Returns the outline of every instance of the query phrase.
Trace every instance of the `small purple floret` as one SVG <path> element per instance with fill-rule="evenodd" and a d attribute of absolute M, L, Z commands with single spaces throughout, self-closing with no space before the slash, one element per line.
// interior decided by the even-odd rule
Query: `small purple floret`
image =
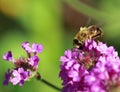
<path fill-rule="evenodd" d="M 28 52 L 29 54 L 32 50 L 30 46 L 30 43 L 28 42 L 23 42 L 22 44 L 22 48 Z"/>
<path fill-rule="evenodd" d="M 41 53 L 43 49 L 43 46 L 39 44 L 33 43 L 32 46 L 32 52 L 37 53 Z"/>
<path fill-rule="evenodd" d="M 10 82 L 14 85 L 18 84 L 18 82 L 21 87 L 23 85 L 25 80 L 29 77 L 29 72 L 24 70 L 23 68 L 19 68 L 18 70 L 13 70 L 12 75 L 14 76 L 10 77 Z"/>
<path fill-rule="evenodd" d="M 30 43 L 29 42 L 25 42 L 22 44 L 22 48 L 26 50 L 28 53 L 32 52 L 36 54 L 42 52 L 43 48 L 44 47 L 40 44 L 33 43 L 32 46 L 33 47 L 30 47 Z"/>
<path fill-rule="evenodd" d="M 7 73 L 5 73 L 5 79 L 3 83 L 4 85 L 8 85 L 10 77 L 11 75 L 10 70 L 9 68 Z"/>
<path fill-rule="evenodd" d="M 37 66 L 39 62 L 39 60 L 38 56 L 34 56 L 30 58 L 29 64 L 32 66 Z"/>
<path fill-rule="evenodd" d="M 14 59 L 11 51 L 9 51 L 3 55 L 3 59 L 6 60 L 7 60 L 14 63 Z"/>

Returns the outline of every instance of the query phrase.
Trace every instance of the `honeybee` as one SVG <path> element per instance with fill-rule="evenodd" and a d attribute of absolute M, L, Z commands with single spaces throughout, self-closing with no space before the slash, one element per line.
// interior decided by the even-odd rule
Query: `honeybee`
<path fill-rule="evenodd" d="M 92 26 L 86 27 L 81 27 L 79 32 L 78 32 L 74 38 L 73 43 L 74 47 L 80 49 L 82 49 L 82 46 L 86 40 L 90 39 L 94 39 L 95 41 L 99 41 L 99 40 L 103 34 L 103 32 L 101 28 L 97 26 L 93 25 Z"/>

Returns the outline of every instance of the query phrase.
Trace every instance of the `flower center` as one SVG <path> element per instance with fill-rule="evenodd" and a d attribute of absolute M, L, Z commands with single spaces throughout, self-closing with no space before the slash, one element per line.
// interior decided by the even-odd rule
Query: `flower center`
<path fill-rule="evenodd" d="M 79 57 L 78 62 L 79 64 L 84 65 L 85 68 L 89 70 L 93 69 L 92 68 L 95 64 L 98 59 L 98 57 L 96 57 L 94 52 L 90 53 L 92 52 L 87 52 L 86 50 L 86 53 L 85 51 L 83 55 Z"/>
<path fill-rule="evenodd" d="M 23 59 L 25 58 L 20 57 L 22 58 L 20 58 L 14 63 L 16 68 L 20 68 L 21 67 L 25 69 L 23 70 L 31 69 L 29 70 L 35 71 L 37 69 L 35 68 L 28 63 L 30 61 Z"/>

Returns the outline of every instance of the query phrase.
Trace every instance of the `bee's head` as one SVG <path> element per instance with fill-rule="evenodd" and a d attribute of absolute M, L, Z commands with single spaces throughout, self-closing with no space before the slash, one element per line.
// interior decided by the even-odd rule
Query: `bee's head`
<path fill-rule="evenodd" d="M 74 39 L 73 42 L 73 46 L 76 48 L 80 49 L 82 45 L 82 42 L 80 40 L 76 39 Z"/>

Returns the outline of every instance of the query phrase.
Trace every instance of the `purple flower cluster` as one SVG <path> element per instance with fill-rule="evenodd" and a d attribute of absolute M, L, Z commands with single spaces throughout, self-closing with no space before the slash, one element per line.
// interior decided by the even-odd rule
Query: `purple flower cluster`
<path fill-rule="evenodd" d="M 38 56 L 38 53 L 41 53 L 43 49 L 43 46 L 40 44 L 33 43 L 31 47 L 29 42 L 25 42 L 22 44 L 22 48 L 27 52 L 27 56 L 29 57 L 25 58 L 21 57 L 16 60 L 14 58 L 11 51 L 9 51 L 3 55 L 3 59 L 6 60 L 7 60 L 13 63 L 15 67 L 13 70 L 8 69 L 8 71 L 5 75 L 4 85 L 8 85 L 9 81 L 10 82 L 14 85 L 19 84 L 21 86 L 23 85 L 25 81 L 26 81 L 36 74 L 38 68 L 38 64 L 40 60 Z"/>
<path fill-rule="evenodd" d="M 76 49 L 72 49 L 65 51 L 64 56 L 61 56 L 60 60 L 61 62 L 61 67 L 60 65 L 61 70 L 59 75 L 63 81 L 63 85 L 62 92 L 110 92 L 111 88 L 114 88 L 120 86 L 120 57 L 119 59 L 118 54 L 115 50 L 113 46 L 108 47 L 107 45 L 101 42 L 98 42 L 98 43 L 93 40 L 87 40 L 84 44 L 82 50 Z"/>

